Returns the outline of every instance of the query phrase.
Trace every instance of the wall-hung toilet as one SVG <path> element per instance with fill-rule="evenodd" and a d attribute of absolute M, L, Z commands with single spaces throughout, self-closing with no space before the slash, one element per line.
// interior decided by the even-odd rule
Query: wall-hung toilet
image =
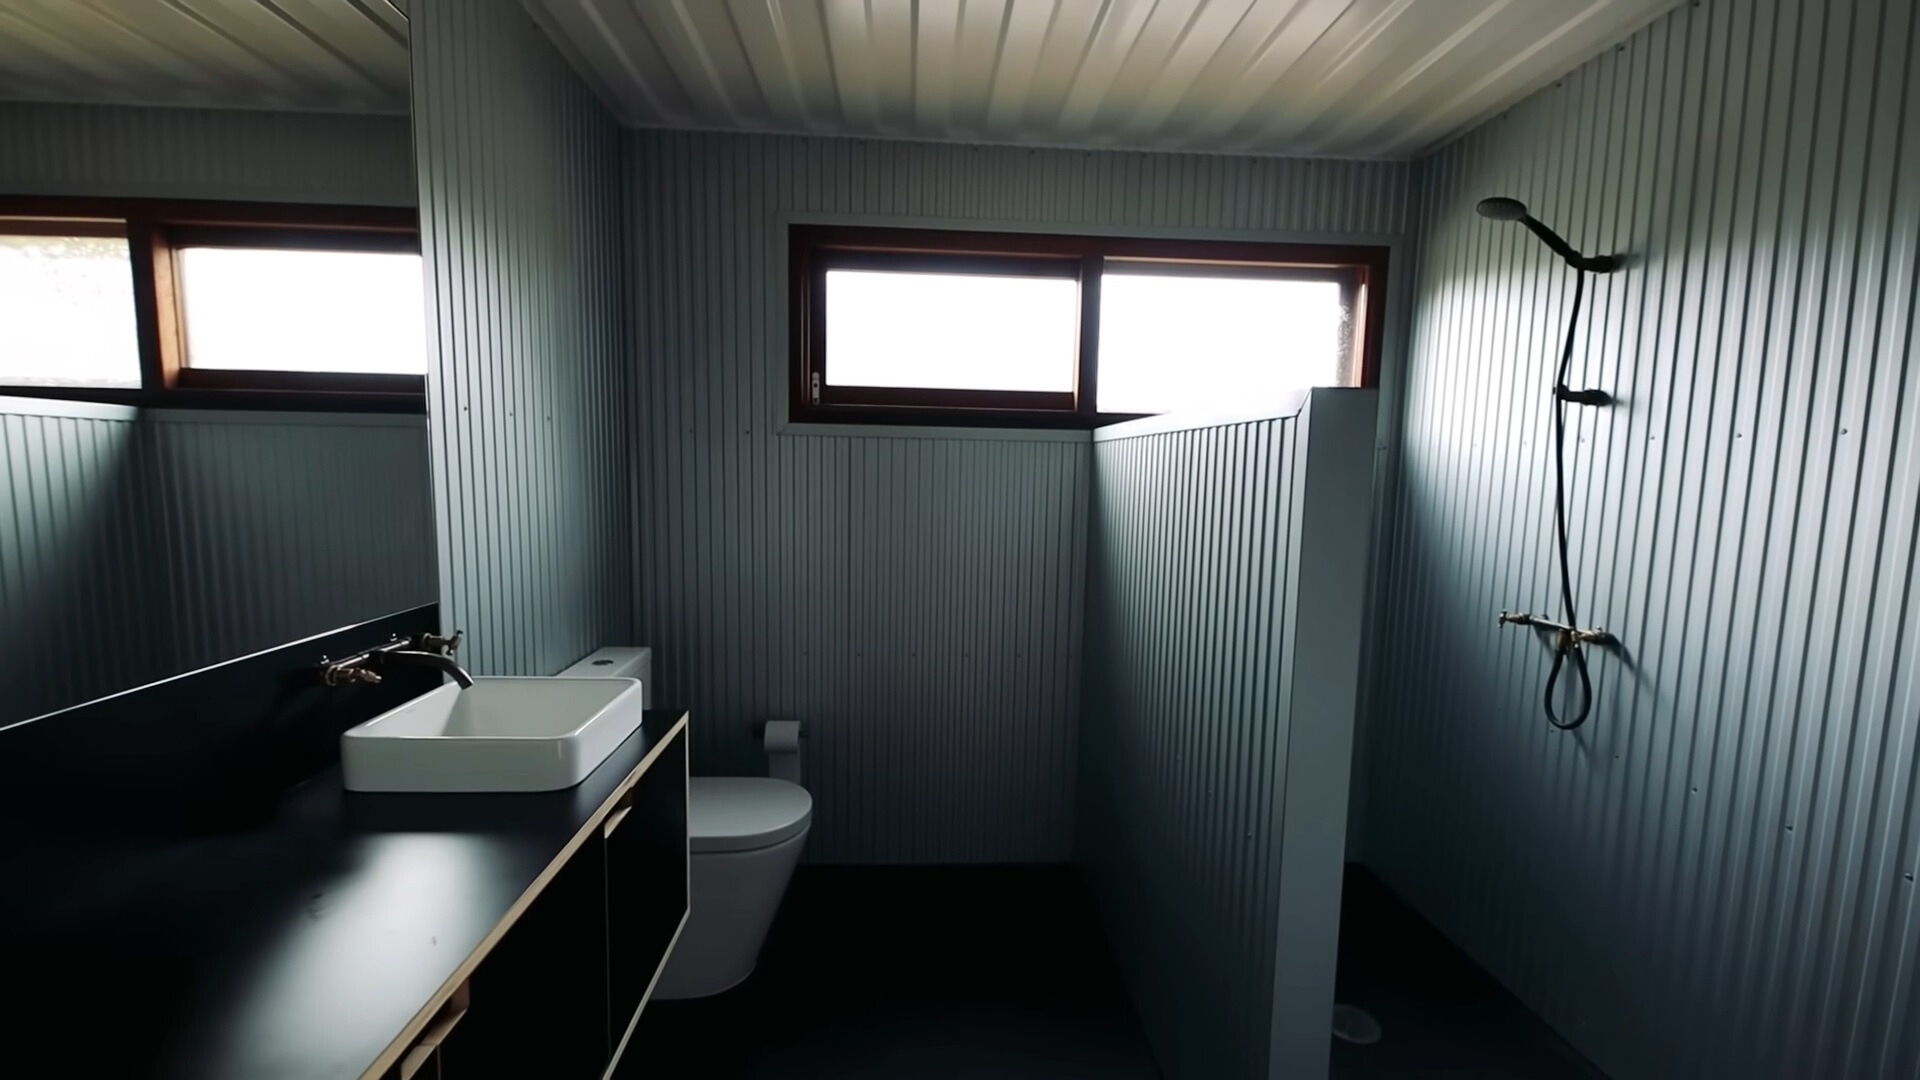
<path fill-rule="evenodd" d="M 689 785 L 690 903 L 689 918 L 653 996 L 662 999 L 702 997 L 723 992 L 750 976 L 807 835 L 812 801 L 805 789 L 785 781 L 761 777 L 695 777 Z"/>
<path fill-rule="evenodd" d="M 692 777 L 689 782 L 689 916 L 652 997 L 656 999 L 695 998 L 721 993 L 746 979 L 752 972 L 806 838 L 811 818 L 811 797 L 800 784 L 764 777 Z M 643 678 L 644 650 L 612 648 L 598 651 L 561 673 L 562 677 Z"/>

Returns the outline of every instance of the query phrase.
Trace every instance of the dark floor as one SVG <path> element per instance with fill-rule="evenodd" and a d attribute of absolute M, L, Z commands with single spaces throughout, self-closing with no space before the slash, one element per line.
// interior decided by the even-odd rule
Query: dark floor
<path fill-rule="evenodd" d="M 953 1078 L 1156 1077 L 1157 1072 L 1092 916 L 1090 901 L 1071 867 L 804 867 L 799 868 L 754 975 L 741 988 L 709 999 L 650 1003 L 622 1061 L 622 1078 Z"/>
<path fill-rule="evenodd" d="M 622 1078 L 1056 1078 L 1152 1078 L 1158 1074 L 1094 919 L 1090 900 L 1072 867 L 802 867 L 796 875 L 755 975 L 733 992 L 700 1001 L 652 1003 L 619 1070 Z M 1367 1009 L 1384 1028 L 1385 1039 L 1371 1047 L 1334 1043 L 1334 1080 L 1382 1076 L 1599 1080 L 1551 1032 L 1362 870 L 1349 875 L 1343 913 L 1339 998 Z"/>
<path fill-rule="evenodd" d="M 1334 1041 L 1331 1075 L 1334 1080 L 1358 1080 L 1375 1077 L 1468 1078 L 1476 1080 L 1605 1080 L 1602 1076 L 1480 968 L 1364 870 L 1350 866 L 1344 888 L 1336 999 L 1362 1008 L 1379 1023 L 1384 1037 L 1372 1046 Z"/>

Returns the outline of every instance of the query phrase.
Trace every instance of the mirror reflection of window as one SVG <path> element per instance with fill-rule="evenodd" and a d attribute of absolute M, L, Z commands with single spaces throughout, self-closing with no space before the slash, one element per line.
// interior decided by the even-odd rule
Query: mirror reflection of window
<path fill-rule="evenodd" d="M 140 361 L 137 343 L 131 264 L 127 240 L 115 225 L 88 230 L 80 223 L 36 223 L 0 220 L 0 385 L 136 388 L 140 385 Z"/>
<path fill-rule="evenodd" d="M 433 603 L 438 593 L 426 396 L 426 302 L 412 133 L 408 3 L 382 0 L 225 0 L 183 3 L 0 0 L 0 646 L 0 728 L 347 626 Z"/>
<path fill-rule="evenodd" d="M 423 375 L 426 369 L 424 326 L 424 283 L 421 257 L 414 253 L 223 247 L 183 247 L 175 253 L 187 364 L 199 369 L 254 370 Z"/>

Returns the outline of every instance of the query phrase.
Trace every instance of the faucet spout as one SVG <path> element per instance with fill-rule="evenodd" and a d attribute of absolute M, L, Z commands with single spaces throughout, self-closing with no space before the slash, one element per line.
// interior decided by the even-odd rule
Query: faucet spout
<path fill-rule="evenodd" d="M 338 686 L 349 683 L 380 683 L 381 679 L 378 669 L 389 661 L 433 668 L 453 678 L 462 689 L 471 688 L 475 681 L 452 657 L 452 651 L 459 646 L 462 634 L 457 631 L 449 638 L 425 632 L 410 639 L 395 635 L 386 643 L 339 661 L 322 658 L 320 676 L 326 686 Z"/>
<path fill-rule="evenodd" d="M 376 653 L 383 663 L 405 663 L 434 668 L 453 678 L 464 689 L 474 686 L 474 680 L 451 656 L 444 653 L 421 650 L 395 649 Z"/>

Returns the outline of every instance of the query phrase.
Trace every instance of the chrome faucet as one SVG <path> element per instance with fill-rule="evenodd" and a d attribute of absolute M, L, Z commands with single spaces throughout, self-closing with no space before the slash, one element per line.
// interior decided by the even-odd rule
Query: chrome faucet
<path fill-rule="evenodd" d="M 434 668 L 451 677 L 462 689 L 474 686 L 474 680 L 451 656 L 460 643 L 462 634 L 457 631 L 448 638 L 425 632 L 412 640 L 396 637 L 385 644 L 339 661 L 322 660 L 322 681 L 331 687 L 354 682 L 376 684 L 383 679 L 378 669 L 390 661 Z"/>

